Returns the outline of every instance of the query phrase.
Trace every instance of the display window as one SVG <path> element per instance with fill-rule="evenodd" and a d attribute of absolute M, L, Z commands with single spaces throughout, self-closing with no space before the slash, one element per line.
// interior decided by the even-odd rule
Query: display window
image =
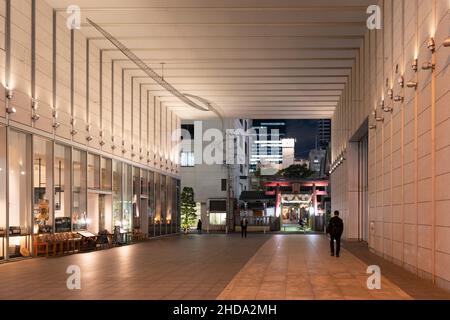
<path fill-rule="evenodd" d="M 54 172 L 53 176 L 54 180 L 54 207 L 55 231 L 56 233 L 69 232 L 72 230 L 71 221 L 71 147 L 57 144 L 54 145 Z"/>
<path fill-rule="evenodd" d="M 139 168 L 133 167 L 132 172 L 133 170 L 133 194 L 132 201 L 133 223 L 133 229 L 137 232 L 139 232 L 141 227 L 140 214 L 140 200 L 141 188 L 140 183 L 141 179 L 140 172 L 141 171 Z"/>
<path fill-rule="evenodd" d="M 112 161 L 113 160 L 102 157 L 101 160 L 101 189 L 105 191 L 111 191 L 112 189 Z"/>
<path fill-rule="evenodd" d="M 5 251 L 7 230 L 6 227 L 6 181 L 6 145 L 7 147 L 6 138 L 6 129 L 4 126 L 0 126 L 0 261 L 5 259 Z"/>
<path fill-rule="evenodd" d="M 133 225 L 132 227 L 133 219 L 133 167 L 125 163 L 123 173 L 123 213 L 121 227 L 123 232 L 127 233 L 132 231 Z"/>
<path fill-rule="evenodd" d="M 87 156 L 86 152 L 75 149 L 73 149 L 72 156 L 73 183 L 72 194 L 72 219 L 74 232 L 75 231 L 87 230 L 88 224 L 89 222 L 87 214 L 87 181 L 86 177 L 87 171 Z"/>
<path fill-rule="evenodd" d="M 14 130 L 9 130 L 8 137 L 8 162 L 9 176 L 8 180 L 9 196 L 9 206 L 8 247 L 7 249 L 9 258 L 21 257 L 23 252 L 30 251 L 30 236 L 32 232 L 31 223 L 32 219 L 31 215 L 32 211 L 31 205 L 32 201 L 31 191 L 32 179 L 31 138 L 30 135 Z"/>
<path fill-rule="evenodd" d="M 53 158 L 53 142 L 34 135 L 33 140 L 33 220 L 34 224 L 33 228 L 34 234 L 45 234 L 53 232 L 53 167 L 54 163 Z"/>

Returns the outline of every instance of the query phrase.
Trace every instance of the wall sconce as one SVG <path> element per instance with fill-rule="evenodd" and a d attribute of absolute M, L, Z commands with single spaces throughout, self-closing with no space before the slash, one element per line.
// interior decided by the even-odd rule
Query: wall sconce
<path fill-rule="evenodd" d="M 418 83 L 413 81 L 409 81 L 406 85 L 408 88 L 412 88 L 417 89 L 418 85 Z"/>
<path fill-rule="evenodd" d="M 425 70 L 434 70 L 435 68 L 435 64 L 434 64 L 431 62 L 426 62 L 422 64 L 422 69 Z"/>
<path fill-rule="evenodd" d="M 116 149 L 116 147 L 113 143 L 113 145 L 111 145 L 111 149 L 114 150 Z"/>
<path fill-rule="evenodd" d="M 434 38 L 432 37 L 428 40 L 427 47 L 431 52 L 435 52 L 435 47 L 436 49 Z"/>
<path fill-rule="evenodd" d="M 403 102 L 404 101 L 404 97 L 398 95 L 394 97 L 394 101 L 397 102 Z"/>
<path fill-rule="evenodd" d="M 100 146 L 102 146 L 103 147 L 106 143 L 102 140 L 99 142 Z"/>
<path fill-rule="evenodd" d="M 393 99 L 394 94 L 392 89 L 389 89 L 387 95 L 388 93 L 388 97 L 391 99 Z"/>
<path fill-rule="evenodd" d="M 450 37 L 446 39 L 443 44 L 444 47 L 450 47 Z"/>
<path fill-rule="evenodd" d="M 53 128 L 56 129 L 60 127 L 60 123 L 58 122 L 54 122 L 53 124 Z"/>
<path fill-rule="evenodd" d="M 33 98 L 31 102 L 32 109 L 35 111 L 38 109 L 38 102 L 37 100 Z"/>
<path fill-rule="evenodd" d="M 31 116 L 33 117 L 31 117 L 34 122 L 38 121 L 40 119 L 40 115 L 36 113 Z"/>
<path fill-rule="evenodd" d="M 398 79 L 399 86 L 400 85 L 403 89 L 404 85 L 404 77 L 402 76 L 401 75 Z"/>
<path fill-rule="evenodd" d="M 384 122 L 384 117 L 377 117 L 376 116 L 375 121 L 380 122 Z"/>
<path fill-rule="evenodd" d="M 78 134 L 78 130 L 74 129 L 71 130 L 71 135 L 74 136 L 77 134 Z"/>
<path fill-rule="evenodd" d="M 384 99 L 383 99 L 380 104 L 381 109 L 385 112 L 393 112 L 393 108 L 389 107 L 387 107 L 386 108 L 385 103 Z M 376 116 L 376 111 L 374 114 L 375 118 Z"/>
<path fill-rule="evenodd" d="M 6 90 L 6 98 L 10 100 L 13 99 L 14 95 L 14 90 L 7 87 Z"/>
<path fill-rule="evenodd" d="M 418 60 L 419 59 L 415 58 L 412 63 L 411 65 L 412 71 L 413 69 L 416 73 L 418 70 Z"/>
<path fill-rule="evenodd" d="M 86 139 L 88 142 L 92 141 L 94 139 L 93 136 L 89 135 L 91 136 L 87 136 Z"/>
<path fill-rule="evenodd" d="M 54 119 L 58 118 L 58 114 L 56 110 L 53 110 L 52 114 L 53 118 L 56 118 Z"/>
<path fill-rule="evenodd" d="M 122 149 L 122 154 L 126 154 L 127 150 L 126 149 Z"/>
<path fill-rule="evenodd" d="M 374 130 L 378 127 L 374 124 L 372 125 L 370 125 L 369 128 L 370 130 Z"/>
<path fill-rule="evenodd" d="M 6 113 L 9 114 L 15 114 L 17 112 L 16 108 L 12 107 L 7 107 L 6 109 Z"/>

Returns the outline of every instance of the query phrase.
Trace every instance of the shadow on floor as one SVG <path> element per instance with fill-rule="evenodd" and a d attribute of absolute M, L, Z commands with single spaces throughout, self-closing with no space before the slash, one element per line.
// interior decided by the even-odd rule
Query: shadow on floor
<path fill-rule="evenodd" d="M 345 241 L 342 246 L 348 251 L 364 262 L 369 265 L 378 265 L 381 269 L 381 274 L 395 284 L 412 297 L 419 300 L 450 300 L 450 293 L 433 285 L 430 281 L 421 278 L 399 266 L 369 251 L 367 243 L 361 242 Z"/>

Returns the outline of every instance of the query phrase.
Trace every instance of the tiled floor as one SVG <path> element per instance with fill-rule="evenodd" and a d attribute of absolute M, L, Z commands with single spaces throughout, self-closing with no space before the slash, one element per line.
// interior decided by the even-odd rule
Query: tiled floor
<path fill-rule="evenodd" d="M 234 276 L 270 237 L 262 235 L 253 236 L 244 241 L 238 235 L 190 235 L 154 240 L 139 244 L 107 250 L 56 258 L 42 258 L 4 264 L 0 264 L 0 299 L 167 299 L 215 299 Z M 68 291 L 66 284 L 67 279 L 66 268 L 71 265 L 78 265 L 81 269 L 81 291 Z"/>
<path fill-rule="evenodd" d="M 329 257 L 327 240 L 322 235 L 260 235 L 250 234 L 247 239 L 241 239 L 239 235 L 193 235 L 154 240 L 131 246 L 59 258 L 35 259 L 12 263 L 0 264 L 0 299 L 171 299 L 175 300 L 230 299 L 407 299 L 418 298 L 410 288 L 426 289 L 427 294 L 435 298 L 449 298 L 450 294 L 443 293 L 422 280 L 384 264 L 380 264 L 383 277 L 381 291 L 369 291 L 366 286 L 367 276 L 366 271 L 369 261 L 365 263 L 347 250 L 343 250 L 341 258 Z M 81 291 L 71 291 L 66 288 L 66 268 L 71 265 L 78 265 L 81 269 Z"/>
<path fill-rule="evenodd" d="M 368 265 L 349 252 L 344 249 L 340 258 L 329 256 L 329 243 L 323 235 L 311 235 L 307 236 L 297 235 L 275 235 L 268 241 L 236 276 L 217 299 L 328 299 L 386 299 L 405 300 L 415 298 L 386 277 L 382 276 L 381 290 L 368 290 L 367 285 L 368 274 L 366 274 Z M 409 286 L 426 287 L 423 280 L 409 277 Z M 400 269 L 395 276 L 402 278 L 406 273 Z M 441 290 L 428 285 L 429 293 Z M 450 298 L 450 294 L 439 294 L 440 299 Z M 380 266 L 382 275 L 384 268 Z"/>

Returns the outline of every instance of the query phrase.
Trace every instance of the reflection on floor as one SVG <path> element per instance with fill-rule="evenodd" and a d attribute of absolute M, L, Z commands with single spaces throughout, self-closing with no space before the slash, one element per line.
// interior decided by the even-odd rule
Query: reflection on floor
<path fill-rule="evenodd" d="M 238 234 L 210 234 L 196 235 L 192 234 L 148 241 L 143 243 L 101 251 L 55 258 L 39 258 L 12 263 L 0 264 L 0 299 L 156 299 L 185 300 L 240 299 L 409 299 L 418 298 L 410 288 L 424 289 L 429 298 L 450 298 L 450 294 L 443 293 L 423 280 L 408 276 L 405 271 L 392 268 L 388 262 L 378 261 L 364 262 L 345 249 L 340 258 L 329 257 L 327 239 L 322 235 L 249 234 L 245 240 Z M 383 275 L 382 290 L 367 290 L 367 265 L 374 262 L 379 263 Z M 81 267 L 81 290 L 68 290 L 66 284 L 68 277 L 66 270 L 71 264 Z"/>

